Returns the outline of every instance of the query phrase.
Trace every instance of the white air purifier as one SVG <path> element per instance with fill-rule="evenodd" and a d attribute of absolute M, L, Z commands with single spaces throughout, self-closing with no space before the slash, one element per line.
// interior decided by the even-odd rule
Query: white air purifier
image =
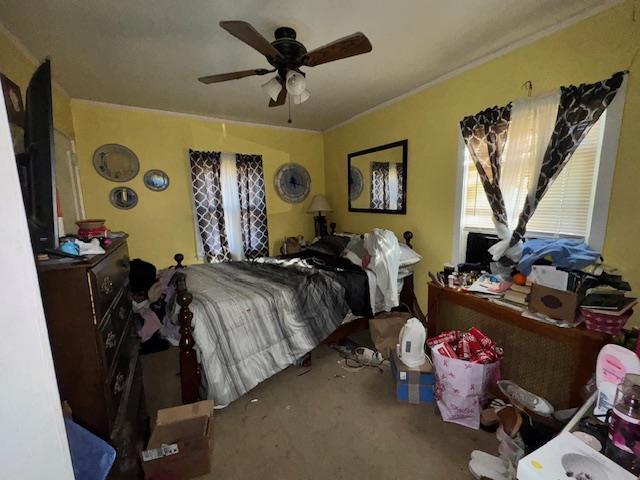
<path fill-rule="evenodd" d="M 426 330 L 422 323 L 415 317 L 407 320 L 400 332 L 399 339 L 399 343 L 397 346 L 397 354 L 400 360 L 409 368 L 414 368 L 423 364 L 426 360 L 426 355 L 424 351 L 424 347 L 427 335 Z"/>

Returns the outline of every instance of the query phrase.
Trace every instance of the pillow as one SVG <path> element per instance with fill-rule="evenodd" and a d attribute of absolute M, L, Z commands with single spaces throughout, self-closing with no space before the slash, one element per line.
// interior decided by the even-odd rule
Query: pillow
<path fill-rule="evenodd" d="M 356 254 L 358 257 L 363 258 L 369 254 L 369 253 L 364 246 L 364 239 L 359 235 L 351 238 L 346 248 L 348 250 Z"/>
<path fill-rule="evenodd" d="M 345 249 L 342 254 L 342 257 L 347 259 L 350 261 L 354 264 L 361 267 L 362 265 L 362 258 L 360 257 L 354 252 L 348 249 Z"/>
<path fill-rule="evenodd" d="M 399 267 L 406 267 L 417 264 L 422 259 L 421 255 L 417 254 L 415 251 L 405 244 L 400 243 L 400 252 Z"/>
<path fill-rule="evenodd" d="M 350 238 L 337 235 L 330 235 L 322 237 L 317 241 L 310 245 L 307 249 L 332 256 L 340 256 L 349 242 Z"/>

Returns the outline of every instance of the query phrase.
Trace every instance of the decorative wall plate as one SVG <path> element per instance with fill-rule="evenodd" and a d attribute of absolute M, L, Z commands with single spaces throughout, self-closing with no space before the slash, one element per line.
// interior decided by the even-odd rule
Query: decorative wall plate
<path fill-rule="evenodd" d="M 162 191 L 167 189 L 169 185 L 169 178 L 167 174 L 163 171 L 158 169 L 152 169 L 147 171 L 144 175 L 143 179 L 146 187 L 153 191 Z"/>
<path fill-rule="evenodd" d="M 112 205 L 117 208 L 126 210 L 131 209 L 137 205 L 138 201 L 138 196 L 136 192 L 129 187 L 117 187 L 112 189 L 109 195 L 109 198 Z"/>
<path fill-rule="evenodd" d="M 117 144 L 105 144 L 100 147 L 94 152 L 93 159 L 93 163 L 94 167 L 99 174 L 110 181 L 119 182 L 125 182 L 134 178 L 139 173 L 139 161 L 135 153 L 125 146 Z"/>
<path fill-rule="evenodd" d="M 352 201 L 358 198 L 362 194 L 363 188 L 363 175 L 360 169 L 351 165 L 349 175 L 349 194 Z"/>
<path fill-rule="evenodd" d="M 308 171 L 301 165 L 294 163 L 288 163 L 281 166 L 277 171 L 275 177 L 275 187 L 278 194 L 282 200 L 291 203 L 299 203 L 306 199 L 310 191 L 311 181 Z"/>

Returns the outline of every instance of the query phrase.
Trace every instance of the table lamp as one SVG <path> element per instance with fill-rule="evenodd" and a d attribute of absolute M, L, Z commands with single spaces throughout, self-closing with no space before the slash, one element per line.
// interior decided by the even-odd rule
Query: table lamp
<path fill-rule="evenodd" d="M 314 216 L 315 228 L 315 236 L 324 236 L 328 235 L 326 220 L 326 216 L 323 216 L 324 213 L 333 211 L 324 195 L 315 195 L 312 200 L 308 208 L 307 213 L 318 214 Z"/>

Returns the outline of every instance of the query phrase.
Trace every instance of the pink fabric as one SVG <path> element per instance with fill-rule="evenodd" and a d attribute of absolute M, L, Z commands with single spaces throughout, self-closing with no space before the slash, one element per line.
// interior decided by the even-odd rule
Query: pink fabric
<path fill-rule="evenodd" d="M 142 328 L 138 332 L 138 334 L 141 338 L 142 342 L 146 341 L 157 331 L 162 327 L 162 325 L 155 312 L 153 312 L 149 307 L 145 307 L 137 312 L 143 319 L 143 324 Z"/>

